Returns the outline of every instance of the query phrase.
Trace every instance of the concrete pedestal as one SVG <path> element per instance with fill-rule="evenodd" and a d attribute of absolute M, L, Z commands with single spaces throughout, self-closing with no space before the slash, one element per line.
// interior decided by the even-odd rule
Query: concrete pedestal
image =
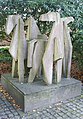
<path fill-rule="evenodd" d="M 81 95 L 81 82 L 72 78 L 71 79 L 67 78 L 63 78 L 61 82 L 60 83 L 56 85 L 57 84 L 48 85 L 50 86 L 44 85 L 46 84 L 42 81 L 44 80 L 37 79 L 39 80 L 31 84 L 26 83 L 22 84 L 19 83 L 17 78 L 12 78 L 11 74 L 5 74 L 1 76 L 1 83 L 10 95 L 16 100 L 17 104 L 19 104 L 25 113 L 26 112 L 31 111 L 31 110 L 43 107 L 56 103 L 60 101 L 63 101 L 68 99 L 73 98 L 77 96 Z"/>

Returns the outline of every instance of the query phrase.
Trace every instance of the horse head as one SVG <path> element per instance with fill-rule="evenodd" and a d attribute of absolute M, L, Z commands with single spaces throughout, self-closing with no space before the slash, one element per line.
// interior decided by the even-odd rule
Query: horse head
<path fill-rule="evenodd" d="M 60 18 L 60 14 L 57 12 L 53 12 L 49 11 L 48 13 L 44 14 L 41 15 L 39 19 L 41 21 L 50 21 L 48 22 L 53 21 L 58 21 Z"/>
<path fill-rule="evenodd" d="M 7 19 L 6 26 L 6 33 L 9 35 L 17 24 L 18 20 L 21 16 L 19 15 L 9 15 Z"/>

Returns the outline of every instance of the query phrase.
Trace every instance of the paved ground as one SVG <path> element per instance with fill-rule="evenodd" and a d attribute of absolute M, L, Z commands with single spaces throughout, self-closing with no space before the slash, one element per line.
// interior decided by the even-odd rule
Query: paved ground
<path fill-rule="evenodd" d="M 83 86 L 82 89 L 81 96 L 75 98 L 70 100 L 64 101 L 66 102 L 61 102 L 54 105 L 50 106 L 49 107 L 38 110 L 33 110 L 32 112 L 24 113 L 20 110 L 22 109 L 18 109 L 14 106 L 12 106 L 4 96 L 3 93 L 0 92 L 0 119 L 83 119 Z"/>

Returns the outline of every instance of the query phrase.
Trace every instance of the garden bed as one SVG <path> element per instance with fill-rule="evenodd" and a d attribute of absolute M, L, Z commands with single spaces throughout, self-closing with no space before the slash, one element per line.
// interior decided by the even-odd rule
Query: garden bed
<path fill-rule="evenodd" d="M 71 77 L 72 77 L 81 81 L 82 81 L 83 84 L 83 71 L 80 70 L 77 63 L 75 62 L 77 61 L 72 61 L 71 70 Z"/>
<path fill-rule="evenodd" d="M 75 78 L 83 82 L 83 71 L 80 71 L 78 67 L 76 62 L 74 61 L 72 61 L 71 73 L 71 77 Z M 0 74 L 7 73 L 11 73 L 12 67 L 12 63 L 10 62 L 0 62 Z"/>
<path fill-rule="evenodd" d="M 8 48 L 2 48 L 0 51 L 0 75 L 4 73 L 10 73 L 12 69 L 12 59 L 8 51 Z M 83 82 L 83 70 L 79 69 L 78 64 L 75 60 L 73 62 L 72 60 L 71 73 L 71 77 L 75 78 Z M 8 44 L 10 44 L 10 40 L 2 40 L 4 41 L 0 42 L 1 47 L 2 46 L 6 46 L 6 42 Z M 3 44 L 4 44 L 5 45 L 3 45 Z"/>

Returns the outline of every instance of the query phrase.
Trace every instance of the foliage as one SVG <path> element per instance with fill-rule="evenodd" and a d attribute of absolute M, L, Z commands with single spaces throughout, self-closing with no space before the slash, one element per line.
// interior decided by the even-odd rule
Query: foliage
<path fill-rule="evenodd" d="M 58 11 L 60 12 L 62 17 L 71 16 L 73 16 L 75 20 L 71 25 L 70 23 L 70 26 L 72 30 L 71 37 L 72 35 L 73 51 L 73 58 L 78 61 L 79 65 L 83 70 L 83 0 L 63 0 L 65 1 L 61 0 L 34 0 L 30 1 L 26 0 L 5 0 L 0 1 L 0 39 L 2 39 L 6 36 L 5 31 L 5 26 L 7 15 L 12 14 L 22 14 L 23 19 L 25 20 L 28 16 L 32 15 L 37 21 L 39 27 L 42 33 L 48 34 L 49 36 L 49 32 L 51 28 L 51 25 L 48 24 L 48 22 L 43 23 L 39 21 L 38 23 L 39 17 L 42 13 L 45 13 L 49 11 L 49 10 L 52 11 Z"/>
<path fill-rule="evenodd" d="M 12 57 L 10 55 L 8 51 L 8 48 L 1 48 L 0 51 L 0 62 L 6 62 L 4 61 L 8 62 L 6 61 L 11 62 L 12 61 Z"/>

